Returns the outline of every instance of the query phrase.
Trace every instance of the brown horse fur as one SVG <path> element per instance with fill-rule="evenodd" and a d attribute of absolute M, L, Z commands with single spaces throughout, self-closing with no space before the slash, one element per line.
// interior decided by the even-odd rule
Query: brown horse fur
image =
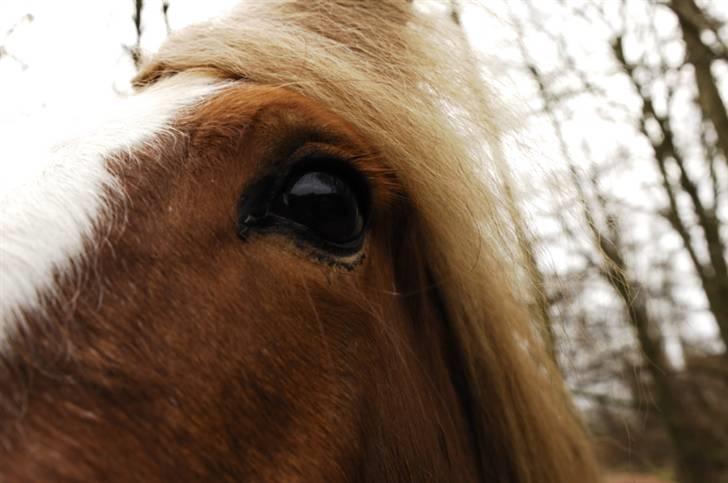
<path fill-rule="evenodd" d="M 125 224 L 100 220 L 86 257 L 68 273 L 57 273 L 57 292 L 45 298 L 43 311 L 28 310 L 0 361 L 0 481 L 165 481 L 174 479 L 220 481 L 415 481 L 586 482 L 598 479 L 590 450 L 563 386 L 514 295 L 517 290 L 510 250 L 512 238 L 503 216 L 510 208 L 502 203 L 492 156 L 503 128 L 498 104 L 475 90 L 459 37 L 443 25 L 399 2 L 305 1 L 250 1 L 230 16 L 175 34 L 136 80 L 140 89 L 190 70 L 237 82 L 178 119 L 171 130 L 133 153 L 119 153 L 108 161 L 127 196 L 112 211 L 124 213 Z M 235 231 L 235 209 L 243 187 L 304 146 L 345 160 L 369 179 L 373 206 L 363 258 L 332 263 L 314 249 L 283 234 L 254 234 L 241 241 Z"/>
<path fill-rule="evenodd" d="M 349 124 L 311 101 L 282 89 L 242 85 L 225 91 L 175 123 L 176 134 L 163 136 L 151 147 L 109 160 L 128 195 L 127 223 L 116 224 L 99 251 L 59 284 L 60 294 L 45 307 L 53 325 L 32 312 L 11 342 L 13 357 L 5 359 L 0 383 L 10 396 L 3 399 L 0 474 L 8 481 L 342 481 L 475 480 L 478 469 L 466 407 L 467 389 L 457 384 L 461 362 L 430 290 L 425 258 L 416 245 L 417 219 L 399 185 L 378 154 Z M 323 264 L 313 249 L 298 245 L 286 235 L 262 234 L 241 241 L 235 230 L 235 209 L 242 189 L 258 176 L 279 168 L 275 164 L 304 148 L 348 160 L 370 180 L 373 204 L 365 258 L 349 268 Z M 65 304 L 75 297 L 71 313 Z"/>

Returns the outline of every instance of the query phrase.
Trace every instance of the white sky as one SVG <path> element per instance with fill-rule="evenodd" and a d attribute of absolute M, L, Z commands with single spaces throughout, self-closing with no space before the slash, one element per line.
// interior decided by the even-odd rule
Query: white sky
<path fill-rule="evenodd" d="M 0 137 L 9 139 L 21 124 L 26 126 L 25 131 L 37 136 L 38 130 L 28 130 L 37 123 L 70 111 L 76 112 L 98 103 L 100 99 L 129 92 L 129 80 L 135 71 L 123 45 L 134 45 L 136 36 L 131 19 L 133 0 L 0 0 L 0 64 Z M 533 101 L 534 87 L 511 68 L 518 60 L 514 31 L 504 26 L 508 19 L 505 3 L 518 15 L 523 15 L 523 0 L 501 0 L 486 2 L 488 10 L 475 6 L 473 2 L 465 0 L 464 22 L 473 43 L 491 68 L 485 74 L 523 117 L 528 147 L 513 157 L 513 165 L 536 192 L 544 185 L 543 173 L 564 166 L 548 124 L 541 118 L 527 115 L 540 107 Z M 582 65 L 603 74 L 602 86 L 617 99 L 629 103 L 630 91 L 624 80 L 612 76 L 605 40 L 611 34 L 606 27 L 600 32 L 593 24 L 562 16 L 556 0 L 533 0 L 534 4 L 544 9 L 543 21 L 573 38 L 573 54 Z M 647 147 L 639 144 L 633 125 L 608 122 L 594 114 L 598 108 L 589 98 L 576 97 L 570 105 L 574 117 L 564 124 L 571 139 L 585 139 L 597 162 L 614 158 L 627 138 L 633 158 L 646 157 Z M 605 187 L 609 192 L 642 207 L 653 209 L 655 203 L 650 186 L 656 179 L 653 170 L 646 163 L 606 178 Z M 223 12 L 238 0 L 170 0 L 170 24 L 173 30 Z M 649 278 L 650 266 L 660 250 L 679 246 L 679 241 L 668 235 L 655 249 L 652 226 L 636 214 L 631 220 L 633 241 L 648 247 L 645 255 L 633 261 L 645 278 Z M 142 46 L 145 51 L 154 51 L 166 36 L 161 10 L 161 0 L 145 0 Z M 535 62 L 546 71 L 553 70 L 556 57 L 552 42 L 532 33 L 526 40 Z M 713 338 L 717 329 L 707 314 L 692 309 L 688 336 L 697 339 Z M 683 256 L 678 261 L 681 270 L 688 274 L 680 291 L 689 307 L 705 305 L 687 261 Z M 574 262 L 563 244 L 555 244 L 546 260 L 564 272 Z M 728 19 L 728 0 L 711 0 L 714 9 Z M 539 231 L 549 233 L 556 229 L 552 221 L 539 219 Z M 592 295 L 597 311 L 611 305 L 607 299 L 601 307 L 599 292 Z M 579 144 L 575 142 L 572 154 L 579 160 L 585 155 Z M 657 23 L 669 30 L 672 19 L 667 16 Z M 533 162 L 540 166 L 539 176 L 533 177 Z M 575 80 L 567 78 L 562 81 L 565 89 Z M 608 9 L 617 0 L 603 0 Z M 566 0 L 572 7 L 582 0 Z M 728 85 L 723 90 L 728 97 Z"/>
<path fill-rule="evenodd" d="M 136 37 L 132 22 L 133 2 L 129 0 L 71 0 L 67 1 L 45 0 L 1 0 L 0 5 L 0 43 L 8 53 L 0 62 L 0 123 L 17 121 L 17 117 L 43 115 L 43 111 L 70 108 L 80 103 L 115 94 L 113 88 L 126 93 L 129 88 L 128 81 L 134 72 L 130 58 L 121 45 L 133 45 Z M 171 26 L 176 29 L 224 11 L 236 2 L 229 0 L 173 0 L 169 13 Z M 144 28 L 142 47 L 148 51 L 154 51 L 167 35 L 161 14 L 161 0 L 145 0 L 146 8 L 143 16 Z M 25 19 L 27 14 L 34 16 L 32 22 Z M 15 26 L 15 30 L 9 37 L 5 34 Z"/>

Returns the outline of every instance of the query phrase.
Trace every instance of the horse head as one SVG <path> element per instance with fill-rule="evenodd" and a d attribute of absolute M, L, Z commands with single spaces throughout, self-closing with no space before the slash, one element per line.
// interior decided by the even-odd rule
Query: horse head
<path fill-rule="evenodd" d="M 594 480 L 593 463 L 579 423 L 515 293 L 505 206 L 495 171 L 502 109 L 469 68 L 462 37 L 448 24 L 406 2 L 308 1 L 246 2 L 228 16 L 177 32 L 139 72 L 136 92 L 86 134 L 54 150 L 32 181 L 16 186 L 0 209 L 2 287 L 0 373 L 0 476 L 8 481 L 465 481 L 563 482 Z"/>

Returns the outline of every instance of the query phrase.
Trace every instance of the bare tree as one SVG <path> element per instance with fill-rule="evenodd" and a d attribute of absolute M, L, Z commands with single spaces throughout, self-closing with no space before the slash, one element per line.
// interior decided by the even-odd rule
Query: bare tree
<path fill-rule="evenodd" d="M 685 61 L 693 66 L 695 82 L 698 94 L 698 103 L 704 119 L 712 124 L 718 139 L 718 145 L 724 160 L 728 162 L 728 116 L 726 112 L 726 105 L 721 96 L 716 79 L 711 70 L 713 63 L 719 59 L 728 60 L 726 45 L 722 43 L 718 32 L 721 27 L 721 22 L 711 17 L 692 0 L 670 0 L 665 5 L 673 11 L 677 16 L 686 52 Z M 707 45 L 701 36 L 701 32 L 710 32 L 715 39 L 714 45 Z"/>
<path fill-rule="evenodd" d="M 712 178 L 713 201 L 706 201 L 700 194 L 698 184 L 689 170 L 685 159 L 675 140 L 673 122 L 669 110 L 658 114 L 652 96 L 636 74 L 638 66 L 626 60 L 623 36 L 617 35 L 612 47 L 620 67 L 630 80 L 642 103 L 642 111 L 638 121 L 641 132 L 651 145 L 654 153 L 654 161 L 662 178 L 662 184 L 668 203 L 661 211 L 682 241 L 702 285 L 712 313 L 718 325 L 724 344 L 728 349 L 728 268 L 728 252 L 720 231 L 721 222 L 718 216 L 718 205 L 721 194 L 718 179 Z M 697 54 L 691 54 L 690 46 L 695 42 L 691 32 L 687 36 L 686 57 L 690 63 L 699 62 L 695 68 L 699 105 L 705 121 L 710 121 L 717 127 L 725 119 L 725 109 L 708 65 L 701 64 Z M 702 240 L 691 231 L 691 224 L 679 208 L 677 198 L 687 194 L 698 226 L 702 232 Z M 679 174 L 676 183 L 668 170 L 672 166 L 676 167 Z M 728 142 L 728 124 L 723 134 L 718 128 L 719 140 L 722 145 L 721 136 Z M 698 248 L 704 248 L 708 255 L 705 261 L 698 254 Z M 660 75 L 666 75 L 666 62 L 661 62 Z M 695 48 L 704 54 L 710 50 L 701 43 L 702 49 Z M 704 159 L 705 163 L 712 166 L 716 159 Z M 673 92 L 668 90 L 667 101 L 669 106 Z M 650 126 L 655 126 L 656 133 L 650 133 Z M 681 20 L 681 27 L 687 22 Z"/>
<path fill-rule="evenodd" d="M 611 48 L 616 75 L 627 79 L 640 106 L 638 110 L 613 98 L 593 71 L 581 68 L 577 59 L 570 54 L 570 40 L 562 32 L 546 29 L 534 4 L 526 0 L 527 14 L 517 14 L 508 6 L 515 27 L 524 70 L 534 83 L 542 108 L 537 112 L 548 121 L 561 158 L 567 163 L 566 176 L 574 193 L 573 205 L 588 236 L 571 226 L 561 212 L 556 213 L 565 238 L 573 241 L 573 254 L 585 262 L 579 278 L 606 283 L 624 310 L 618 320 L 633 336 L 638 354 L 619 351 L 619 361 L 639 356 L 634 362 L 649 377 L 627 383 L 624 374 L 609 368 L 615 349 L 588 357 L 592 362 L 578 369 L 591 375 L 596 386 L 620 379 L 631 393 L 632 402 L 576 385 L 574 393 L 604 407 L 611 405 L 633 411 L 641 392 L 648 391 L 654 399 L 654 414 L 662 422 L 674 451 L 680 482 L 712 482 L 728 476 L 728 429 L 724 421 L 705 419 L 695 414 L 697 390 L 687 395 L 688 379 L 667 354 L 665 337 L 671 317 L 653 309 L 658 297 L 666 299 L 670 307 L 676 307 L 671 286 L 658 291 L 643 282 L 644 275 L 631 265 L 645 248 L 631 244 L 630 217 L 635 210 L 608 193 L 601 184 L 601 169 L 592 159 L 581 166 L 574 161 L 575 144 L 584 143 L 579 151 L 588 153 L 588 140 L 576 139 L 563 126 L 569 115 L 569 101 L 584 94 L 637 126 L 637 135 L 652 149 L 649 158 L 660 178 L 659 197 L 644 211 L 661 233 L 675 232 L 698 278 L 724 344 L 728 348 L 727 312 L 728 280 L 726 243 L 722 236 L 721 202 L 726 188 L 723 140 L 728 132 L 720 127 L 725 120 L 725 108 L 711 63 L 725 60 L 725 47 L 718 36 L 719 22 L 711 18 L 691 0 L 674 0 L 661 4 L 640 0 L 632 1 L 651 13 L 655 9 L 676 14 L 679 27 L 673 34 L 684 41 L 685 51 L 683 63 L 669 63 L 662 50 L 665 39 L 658 36 L 654 24 L 636 25 L 627 13 L 626 2 L 613 3 L 621 9 L 622 26 L 617 26 L 600 2 L 583 1 L 575 5 L 559 2 L 573 14 L 612 30 Z M 558 66 L 546 73 L 539 67 L 524 39 L 534 29 L 550 40 L 558 55 Z M 677 90 L 695 92 L 694 108 L 701 120 L 699 126 L 688 127 L 673 111 Z M 656 47 L 643 54 L 631 53 L 628 36 L 651 35 Z M 589 326 L 594 315 L 578 310 L 565 310 L 574 318 L 566 324 Z M 562 301 L 577 307 L 588 292 Z M 686 64 L 694 70 L 693 83 L 680 73 Z M 654 264 L 649 270 L 665 272 L 669 268 Z M 582 345 L 576 352 L 592 350 Z M 615 168 L 615 160 L 604 159 Z M 588 167 L 589 177 L 581 174 Z"/>

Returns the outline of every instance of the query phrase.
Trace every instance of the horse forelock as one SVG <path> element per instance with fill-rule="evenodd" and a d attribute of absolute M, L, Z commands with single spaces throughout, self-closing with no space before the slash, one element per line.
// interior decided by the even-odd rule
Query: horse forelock
<path fill-rule="evenodd" d="M 93 253 L 112 223 L 123 223 L 125 195 L 109 165 L 109 160 L 119 153 L 133 154 L 136 149 L 154 144 L 156 139 L 168 130 L 172 122 L 183 110 L 215 92 L 224 84 L 208 76 L 184 75 L 164 82 L 141 94 L 120 99 L 89 114 L 69 113 L 69 118 L 49 127 L 55 132 L 44 133 L 60 141 L 46 143 L 36 138 L 38 129 L 32 138 L 13 143 L 22 145 L 5 156 L 0 164 L 0 280 L 2 287 L 0 302 L 0 351 L 5 349 L 6 339 L 13 334 L 28 312 L 43 312 L 44 302 L 53 298 L 57 287 L 76 264 Z"/>

